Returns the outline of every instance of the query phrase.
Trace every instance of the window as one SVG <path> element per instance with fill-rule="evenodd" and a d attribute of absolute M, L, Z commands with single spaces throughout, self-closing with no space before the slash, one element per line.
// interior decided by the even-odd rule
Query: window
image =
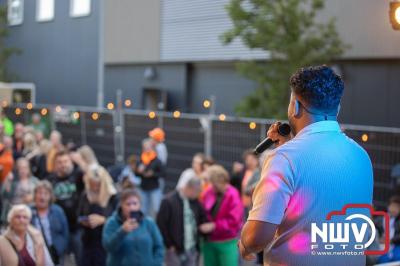
<path fill-rule="evenodd" d="M 8 0 L 8 15 L 7 13 L 8 24 L 12 26 L 22 24 L 23 20 L 24 6 L 24 1 L 22 0 Z"/>
<path fill-rule="evenodd" d="M 54 0 L 37 0 L 36 5 L 36 17 L 37 21 L 43 22 L 53 20 L 54 18 Z"/>
<path fill-rule="evenodd" d="M 91 0 L 70 0 L 70 13 L 71 17 L 78 17 L 87 16 L 90 14 L 91 10 Z"/>

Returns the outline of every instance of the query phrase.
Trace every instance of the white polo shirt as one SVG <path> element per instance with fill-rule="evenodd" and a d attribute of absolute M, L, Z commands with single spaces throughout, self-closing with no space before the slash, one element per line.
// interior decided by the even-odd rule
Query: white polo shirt
<path fill-rule="evenodd" d="M 373 173 L 371 161 L 366 151 L 341 131 L 339 125 L 336 121 L 319 121 L 304 128 L 291 140 L 272 151 L 264 162 L 260 180 L 253 194 L 253 207 L 249 214 L 248 220 L 255 220 L 278 224 L 278 230 L 274 240 L 264 252 L 264 265 L 325 265 L 365 265 L 365 256 L 323 256 L 311 255 L 310 240 L 311 223 L 326 221 L 326 217 L 329 212 L 341 210 L 347 203 L 372 203 L 373 189 Z"/>

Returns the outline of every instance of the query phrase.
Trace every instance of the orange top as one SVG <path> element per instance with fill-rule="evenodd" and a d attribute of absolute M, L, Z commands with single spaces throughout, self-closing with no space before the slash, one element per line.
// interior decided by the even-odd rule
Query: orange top
<path fill-rule="evenodd" d="M 154 151 L 146 151 L 148 152 L 143 152 L 141 155 L 141 160 L 143 164 L 147 166 L 152 161 L 157 157 L 157 153 Z"/>
<path fill-rule="evenodd" d="M 54 168 L 54 164 L 55 156 L 57 152 L 57 149 L 55 148 L 51 148 L 47 155 L 46 168 L 48 173 L 49 173 L 53 172 Z"/>
<path fill-rule="evenodd" d="M 5 180 L 8 174 L 12 171 L 14 164 L 14 160 L 12 154 L 13 153 L 9 150 L 5 150 L 0 156 L 0 165 L 2 168 L 2 170 L 0 172 L 0 183 L 2 184 Z"/>

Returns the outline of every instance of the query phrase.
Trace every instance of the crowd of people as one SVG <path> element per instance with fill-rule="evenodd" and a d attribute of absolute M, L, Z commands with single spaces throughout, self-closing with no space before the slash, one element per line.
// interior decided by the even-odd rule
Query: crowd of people
<path fill-rule="evenodd" d="M 205 265 L 239 265 L 237 239 L 251 203 L 249 199 L 259 176 L 259 160 L 252 152 L 244 152 L 244 163 L 235 162 L 231 173 L 212 159 L 200 153 L 194 155 L 191 166 L 181 173 L 175 189 L 166 193 L 165 185 L 168 152 L 165 143 L 165 132 L 160 128 L 152 129 L 142 142 L 142 152 L 138 155 L 130 155 L 125 166 L 107 168 L 99 163 L 92 148 L 86 145 L 78 147 L 72 143 L 63 143 L 62 132 L 48 130 L 37 114 L 33 115 L 31 124 L 13 123 L 2 112 L 0 120 L 0 178 L 1 208 L 0 265 L 47 265 L 62 265 L 71 260 L 77 265 L 130 265 Z"/>
<path fill-rule="evenodd" d="M 140 155 L 131 155 L 124 166 L 107 168 L 100 164 L 93 149 L 86 145 L 78 147 L 72 143 L 64 144 L 61 132 L 49 130 L 41 124 L 40 116 L 33 115 L 33 124 L 13 123 L 1 112 L 0 121 L 0 180 L 1 208 L 0 265 L 19 266 L 40 266 L 63 265 L 72 259 L 75 265 L 89 265 L 128 266 L 143 265 L 190 266 L 201 265 L 210 266 L 239 265 L 240 261 L 237 243 L 243 224 L 252 206 L 251 196 L 260 178 L 261 160 L 250 150 L 244 152 L 241 162 L 233 162 L 231 172 L 202 153 L 197 153 L 193 157 L 191 166 L 182 172 L 174 190 L 165 192 L 165 183 L 168 154 L 165 142 L 165 132 L 160 128 L 152 129 L 142 142 L 142 151 Z M 391 197 L 388 210 L 391 217 L 390 226 L 391 252 L 379 258 L 373 258 L 374 262 L 386 262 L 400 259 L 400 197 Z M 387 229 L 377 223 L 377 227 L 381 237 Z M 257 263 L 262 264 L 262 254 L 258 254 Z"/>

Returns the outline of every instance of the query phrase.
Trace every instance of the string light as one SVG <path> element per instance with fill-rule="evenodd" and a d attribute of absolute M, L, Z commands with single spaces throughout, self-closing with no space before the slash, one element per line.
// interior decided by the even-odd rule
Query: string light
<path fill-rule="evenodd" d="M 73 118 L 76 120 L 77 120 L 81 117 L 80 116 L 79 112 L 74 112 L 73 114 Z"/>
<path fill-rule="evenodd" d="M 46 108 L 42 108 L 41 111 L 41 115 L 43 116 L 47 115 L 48 111 Z"/>
<path fill-rule="evenodd" d="M 224 114 L 220 114 L 219 117 L 220 122 L 221 121 L 225 121 L 226 117 L 226 115 Z"/>
<path fill-rule="evenodd" d="M 130 99 L 126 99 L 124 103 L 126 107 L 130 107 L 132 105 L 132 101 Z"/>
<path fill-rule="evenodd" d="M 154 119 L 156 117 L 156 113 L 153 111 L 151 111 L 151 113 L 150 111 L 148 115 L 150 119 Z"/>
<path fill-rule="evenodd" d="M 210 100 L 204 100 L 203 103 L 203 107 L 207 109 L 208 108 L 210 108 L 211 104 Z"/>
<path fill-rule="evenodd" d="M 254 130 L 256 127 L 257 126 L 255 122 L 250 122 L 249 124 L 249 128 L 252 130 Z"/>
<path fill-rule="evenodd" d="M 91 116 L 93 120 L 98 120 L 99 118 L 99 114 L 95 112 L 94 113 L 93 112 Z"/>
<path fill-rule="evenodd" d="M 33 108 L 33 104 L 31 103 L 27 103 L 26 107 L 29 111 L 30 110 Z"/>
<path fill-rule="evenodd" d="M 109 110 L 113 110 L 114 108 L 114 104 L 111 102 L 110 101 L 107 105 L 107 109 Z"/>
<path fill-rule="evenodd" d="M 21 115 L 22 111 L 20 108 L 16 108 L 15 111 L 16 116 L 17 115 Z"/>
<path fill-rule="evenodd" d="M 62 109 L 61 106 L 56 106 L 55 110 L 57 113 L 61 112 Z"/>
<path fill-rule="evenodd" d="M 181 115 L 180 111 L 177 110 L 173 112 L 173 117 L 175 118 L 179 118 Z"/>
<path fill-rule="evenodd" d="M 367 142 L 368 140 L 368 135 L 367 134 L 363 134 L 361 137 L 361 139 L 363 142 Z"/>

